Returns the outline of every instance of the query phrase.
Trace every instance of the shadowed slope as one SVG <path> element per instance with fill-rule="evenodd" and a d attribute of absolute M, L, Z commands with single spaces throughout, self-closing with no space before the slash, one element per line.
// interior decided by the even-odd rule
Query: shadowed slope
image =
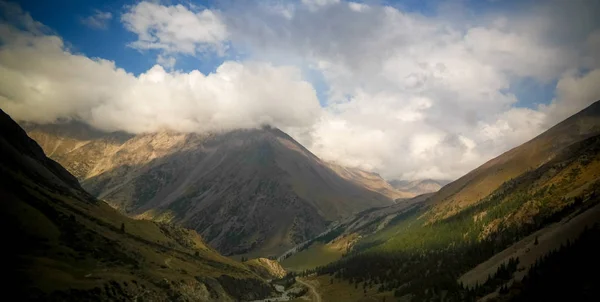
<path fill-rule="evenodd" d="M 95 199 L 81 188 L 76 179 L 57 163 L 47 158 L 40 147 L 6 114 L 0 110 L 0 197 L 2 201 L 0 215 L 4 240 L 11 243 L 11 248 L 7 248 L 8 256 L 4 259 L 9 265 L 9 283 L 5 285 L 10 295 L 13 290 L 20 300 L 71 301 L 93 300 L 98 301 L 118 300 L 189 301 L 227 301 L 268 297 L 273 289 L 242 264 L 222 256 L 207 246 L 195 232 L 168 225 L 145 221 L 137 221 L 123 216 L 103 202 Z M 239 291 L 232 291 L 232 283 L 238 284 Z M 244 286 L 252 289 L 241 292 Z"/>

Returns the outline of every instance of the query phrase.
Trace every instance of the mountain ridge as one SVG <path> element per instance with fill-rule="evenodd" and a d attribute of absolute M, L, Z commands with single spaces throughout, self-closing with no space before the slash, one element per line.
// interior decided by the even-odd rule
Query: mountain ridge
<path fill-rule="evenodd" d="M 458 210 L 473 204 L 497 188 L 507 179 L 513 178 L 529 170 L 534 169 L 551 160 L 553 155 L 569 145 L 592 136 L 600 132 L 600 101 L 596 101 L 591 105 L 554 126 L 532 139 L 492 159 L 453 182 L 445 186 L 428 201 L 435 207 L 434 220 L 440 219 L 451 216 Z"/>
<path fill-rule="evenodd" d="M 255 256 L 272 256 L 324 230 L 329 222 L 372 207 L 393 204 L 393 199 L 364 186 L 359 182 L 352 182 L 342 177 L 312 153 L 279 129 L 269 127 L 208 134 L 164 132 L 133 135 L 121 141 L 113 138 L 116 134 L 106 134 L 107 138 L 93 138 L 83 142 L 55 131 L 49 131 L 40 125 L 28 125 L 27 130 L 49 152 L 55 150 L 51 156 L 63 164 L 79 178 L 84 188 L 124 212 L 135 217 L 175 222 L 197 230 L 217 249 L 227 254 L 243 254 L 259 251 Z"/>

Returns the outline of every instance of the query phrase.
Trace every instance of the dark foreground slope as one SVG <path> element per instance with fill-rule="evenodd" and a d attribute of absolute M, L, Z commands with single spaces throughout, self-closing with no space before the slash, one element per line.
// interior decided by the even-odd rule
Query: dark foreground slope
<path fill-rule="evenodd" d="M 130 300 L 169 301 L 217 301 L 250 300 L 269 296 L 273 289 L 245 266 L 220 255 L 206 246 L 195 232 L 149 221 L 138 221 L 127 218 L 83 190 L 75 178 L 58 164 L 45 156 L 42 149 L 7 115 L 0 110 L 0 214 L 5 266 L 4 296 L 17 300 L 72 301 L 126 301 Z"/>

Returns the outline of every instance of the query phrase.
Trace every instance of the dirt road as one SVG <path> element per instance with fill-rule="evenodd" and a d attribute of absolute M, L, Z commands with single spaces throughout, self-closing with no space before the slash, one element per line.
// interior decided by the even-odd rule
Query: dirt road
<path fill-rule="evenodd" d="M 313 302 L 322 302 L 321 296 L 319 294 L 313 285 L 300 279 L 301 278 L 296 278 L 296 281 L 301 284 L 309 288 L 309 292 Z"/>

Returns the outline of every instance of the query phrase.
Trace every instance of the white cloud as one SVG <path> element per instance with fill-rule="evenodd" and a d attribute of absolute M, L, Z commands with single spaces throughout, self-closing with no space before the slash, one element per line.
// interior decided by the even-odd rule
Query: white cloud
<path fill-rule="evenodd" d="M 154 131 L 166 128 L 178 131 L 195 132 L 252 127 L 270 124 L 285 129 L 289 128 L 310 127 L 319 116 L 319 104 L 312 86 L 301 79 L 301 72 L 295 67 L 281 67 L 259 62 L 238 62 L 226 61 L 213 73 L 205 75 L 196 70 L 186 73 L 165 71 L 163 67 L 157 65 L 137 77 L 115 66 L 114 62 L 100 59 L 91 59 L 81 55 L 69 53 L 60 37 L 21 31 L 11 26 L 1 25 L 0 31 L 0 106 L 16 119 L 37 122 L 52 122 L 60 118 L 71 118 L 81 120 L 101 129 L 110 130 L 122 130 L 134 133 Z"/>
<path fill-rule="evenodd" d="M 321 71 L 329 88 L 326 112 L 303 142 L 320 157 L 348 165 L 372 169 L 387 177 L 410 178 L 430 177 L 449 178 L 458 177 L 493 157 L 533 137 L 560 120 L 554 112 L 559 109 L 531 109 L 514 107 L 520 101 L 510 91 L 512 81 L 529 78 L 540 83 L 548 83 L 562 77 L 564 72 L 579 65 L 583 45 L 595 45 L 594 39 L 584 34 L 578 39 L 572 39 L 572 34 L 560 34 L 560 40 L 570 38 L 569 44 L 560 42 L 547 33 L 570 27 L 569 23 L 555 24 L 555 9 L 533 9 L 525 13 L 514 15 L 496 13 L 472 18 L 455 6 L 448 15 L 437 17 L 404 12 L 392 7 L 371 4 L 367 10 L 348 2 L 348 5 L 329 5 L 327 9 L 296 9 L 292 19 L 264 13 L 260 8 L 249 7 L 226 19 L 233 45 L 242 45 L 267 59 L 283 53 L 290 62 L 300 62 Z M 600 97 L 592 88 L 592 79 L 576 77 L 569 96 L 559 96 L 555 101 L 559 106 L 581 109 Z M 580 103 L 574 100 L 575 91 L 588 91 Z M 557 93 L 567 90 L 564 77 L 557 86 Z M 551 101 L 540 99 L 535 102 L 544 103 Z"/>
<path fill-rule="evenodd" d="M 361 12 L 366 10 L 369 9 L 369 6 L 365 4 L 361 3 L 353 2 L 348 2 L 348 4 L 350 8 L 351 9 L 358 12 Z"/>
<path fill-rule="evenodd" d="M 328 5 L 336 4 L 340 2 L 340 0 L 301 0 L 302 3 L 312 10 L 315 10 L 321 7 L 330 6 Z"/>
<path fill-rule="evenodd" d="M 172 70 L 174 67 L 176 63 L 176 58 L 171 56 L 164 56 L 161 54 L 159 54 L 157 58 L 157 63 L 163 67 L 167 68 L 168 70 Z"/>
<path fill-rule="evenodd" d="M 224 52 L 226 48 L 225 41 L 228 36 L 228 32 L 217 12 L 207 9 L 193 11 L 189 8 L 180 4 L 169 6 L 143 1 L 128 9 L 126 13 L 122 15 L 121 19 L 127 29 L 138 36 L 138 40 L 128 46 L 141 50 L 156 49 L 170 54 L 179 53 L 193 56 L 199 52 L 210 51 Z"/>
<path fill-rule="evenodd" d="M 108 24 L 113 17 L 112 13 L 108 12 L 104 12 L 99 10 L 95 10 L 93 14 L 87 17 L 83 18 L 80 19 L 81 23 L 91 28 L 96 29 L 106 29 L 108 28 Z"/>
<path fill-rule="evenodd" d="M 571 115 L 576 113 L 593 102 L 600 100 L 600 68 L 589 71 L 586 73 L 582 73 L 571 71 L 565 73 L 558 82 L 556 88 L 556 94 L 557 98 L 548 105 L 541 105 L 539 110 L 549 115 L 544 125 L 546 128 L 553 126 L 556 122 L 567 118 Z"/>
<path fill-rule="evenodd" d="M 218 10 L 143 2 L 128 8 L 120 20 L 139 38 L 130 45 L 141 50 L 156 49 L 158 65 L 136 77 L 116 67 L 113 62 L 68 53 L 57 36 L 44 35 L 37 25 L 24 32 L 6 26 L 0 27 L 0 105 L 18 118 L 39 121 L 51 121 L 59 117 L 79 118 L 103 129 L 142 132 L 168 127 L 183 131 L 204 131 L 218 128 L 253 127 L 265 122 L 281 127 L 323 159 L 376 171 L 389 178 L 453 178 L 458 177 L 493 157 L 527 140 L 599 98 L 600 67 L 598 26 L 585 0 L 578 0 L 568 5 L 561 1 L 552 1 L 514 13 L 495 12 L 476 16 L 460 5 L 444 6 L 438 14 L 425 16 L 372 2 L 365 4 L 336 1 L 281 2 L 275 1 L 237 3 L 236 7 L 223 6 Z M 250 61 L 240 62 L 225 61 L 212 74 L 172 72 L 178 55 L 196 55 L 202 52 L 222 52 L 229 46 L 243 51 Z M 534 102 L 550 104 L 526 107 L 511 91 L 511 83 L 527 79 L 546 85 L 557 81 L 555 100 L 538 99 Z M 317 81 L 327 87 L 320 107 L 313 88 L 305 79 L 307 70 L 321 74 Z M 33 19 L 24 17 L 22 23 L 34 24 Z M 571 16 L 581 16 L 576 23 Z"/>

